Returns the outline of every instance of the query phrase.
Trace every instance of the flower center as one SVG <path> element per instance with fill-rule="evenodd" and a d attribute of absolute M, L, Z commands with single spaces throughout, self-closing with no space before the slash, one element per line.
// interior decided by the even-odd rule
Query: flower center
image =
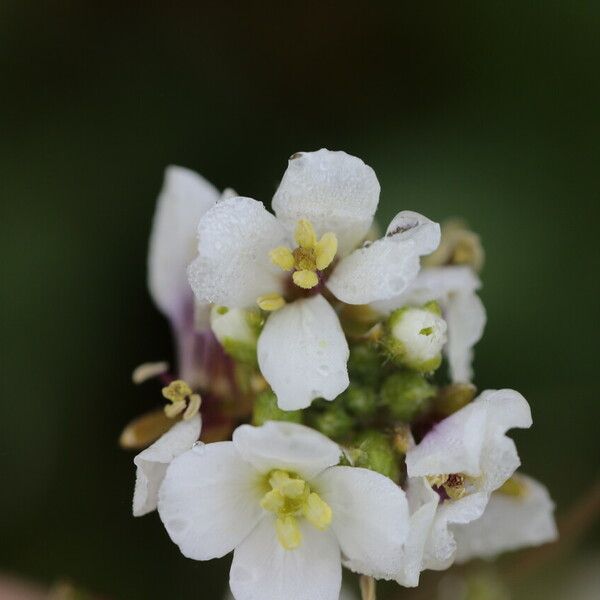
<path fill-rule="evenodd" d="M 319 281 L 318 272 L 327 269 L 333 261 L 337 252 L 338 243 L 336 235 L 332 232 L 327 232 L 318 240 L 312 223 L 305 219 L 300 219 L 297 224 L 294 237 L 298 246 L 293 250 L 285 246 L 280 246 L 271 250 L 269 254 L 272 262 L 285 271 L 293 271 L 292 279 L 295 284 L 304 289 L 311 289 L 318 285 Z"/>
<path fill-rule="evenodd" d="M 276 514 L 276 532 L 279 543 L 287 550 L 295 549 L 301 544 L 302 534 L 298 522 L 298 518 L 304 517 L 316 528 L 323 531 L 329 527 L 332 519 L 332 511 L 328 504 L 322 500 L 318 494 L 312 490 L 306 481 L 291 473 L 281 470 L 273 470 L 268 474 L 267 479 L 270 490 L 263 497 L 260 503 L 263 509 Z"/>
<path fill-rule="evenodd" d="M 460 473 L 447 474 L 449 475 L 444 474 L 428 477 L 429 482 L 434 489 L 439 493 L 443 500 L 457 500 L 461 498 L 471 491 L 476 484 L 475 479 L 467 475 Z"/>
<path fill-rule="evenodd" d="M 194 417 L 199 411 L 201 404 L 201 396 L 193 391 L 186 381 L 180 380 L 174 380 L 167 386 L 162 388 L 162 394 L 165 399 L 169 400 L 171 404 L 167 404 L 163 409 L 168 418 L 174 418 L 181 414 L 184 420 L 188 420 Z"/>

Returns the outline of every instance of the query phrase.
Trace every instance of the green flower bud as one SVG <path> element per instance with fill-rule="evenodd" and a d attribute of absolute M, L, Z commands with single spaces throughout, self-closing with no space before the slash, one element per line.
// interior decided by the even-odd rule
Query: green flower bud
<path fill-rule="evenodd" d="M 283 411 L 278 407 L 276 395 L 270 390 L 266 390 L 257 396 L 253 407 L 252 424 L 256 426 L 262 425 L 268 421 L 283 421 L 297 423 L 303 423 L 302 411 Z"/>
<path fill-rule="evenodd" d="M 446 334 L 447 326 L 441 315 L 441 311 L 438 304 L 433 301 L 420 307 L 404 307 L 396 310 L 391 314 L 386 323 L 383 344 L 389 355 L 395 362 L 417 372 L 433 372 L 439 367 L 442 361 L 442 349 L 447 340 Z"/>
<path fill-rule="evenodd" d="M 368 417 L 374 414 L 377 408 L 377 394 L 372 388 L 357 384 L 351 383 L 342 395 L 342 399 L 345 406 L 350 412 L 359 417 Z"/>
<path fill-rule="evenodd" d="M 370 386 L 375 386 L 378 382 L 381 374 L 382 358 L 377 350 L 373 345 L 366 343 L 361 343 L 350 346 L 350 354 L 348 362 L 348 369 L 351 380 L 354 380 Z"/>
<path fill-rule="evenodd" d="M 436 388 L 425 379 L 422 375 L 412 372 L 400 372 L 389 376 L 384 382 L 380 391 L 381 402 L 388 407 L 391 414 L 394 418 L 404 421 L 410 421 L 417 415 L 427 402 L 427 400 L 436 395 Z"/>
<path fill-rule="evenodd" d="M 477 391 L 475 385 L 468 383 L 455 383 L 442 387 L 438 392 L 434 402 L 436 411 L 443 416 L 447 416 L 461 409 L 473 400 Z"/>
<path fill-rule="evenodd" d="M 335 439 L 345 438 L 351 431 L 354 425 L 354 420 L 346 411 L 343 407 L 338 404 L 331 404 L 321 412 L 313 415 L 313 424 L 316 429 L 328 437 Z"/>
<path fill-rule="evenodd" d="M 391 441 L 388 436 L 378 431 L 373 430 L 369 430 L 360 435 L 357 441 L 357 448 L 355 466 L 366 468 L 377 472 L 397 482 L 401 473 Z"/>
<path fill-rule="evenodd" d="M 261 318 L 258 311 L 245 310 L 236 308 L 232 309 L 222 306 L 214 306 L 211 311 L 210 320 L 211 328 L 217 339 L 223 347 L 226 353 L 237 361 L 247 364 L 256 365 L 257 361 L 256 352 L 256 347 L 261 325 Z"/>

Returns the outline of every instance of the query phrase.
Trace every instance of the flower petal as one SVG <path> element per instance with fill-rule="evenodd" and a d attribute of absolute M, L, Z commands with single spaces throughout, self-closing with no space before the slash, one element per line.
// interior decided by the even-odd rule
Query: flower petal
<path fill-rule="evenodd" d="M 313 224 L 319 237 L 327 232 L 335 233 L 338 240 L 338 251 L 342 256 L 350 251 L 363 240 L 371 225 L 378 204 L 380 188 L 374 171 L 361 160 L 344 152 L 335 152 L 322 149 L 315 152 L 302 152 L 294 154 L 289 161 L 288 167 L 274 196 L 272 206 L 277 216 L 285 225 L 289 233 L 293 232 L 299 219 L 307 219 Z"/>
<path fill-rule="evenodd" d="M 346 364 L 349 356 L 349 348 L 337 315 L 328 302 L 320 294 L 310 298 L 298 300 L 270 315 L 258 340 L 258 360 L 261 371 L 277 396 L 279 407 L 284 410 L 294 410 L 308 407 L 314 399 L 320 397 L 333 401 L 349 384 Z"/>
<path fill-rule="evenodd" d="M 347 585 L 343 584 L 339 597 L 339 600 L 357 600 L 357 597 L 353 590 Z M 235 600 L 234 596 L 232 595 L 231 591 L 228 591 L 225 597 L 225 600 Z"/>
<path fill-rule="evenodd" d="M 441 238 L 441 232 L 440 225 L 417 212 L 411 211 L 400 211 L 390 223 L 386 232 L 386 237 L 398 240 L 413 240 L 417 252 L 420 256 L 430 254 L 439 246 Z"/>
<path fill-rule="evenodd" d="M 158 199 L 150 237 L 148 261 L 148 283 L 151 295 L 159 309 L 172 320 L 176 320 L 191 293 L 187 277 L 186 269 L 196 254 L 195 240 L 197 227 L 201 217 L 218 201 L 219 193 L 215 187 L 195 172 L 181 167 L 171 166 L 166 169 L 163 186 Z"/>
<path fill-rule="evenodd" d="M 524 486 L 524 496 L 512 496 L 499 492 L 493 493 L 483 515 L 478 519 L 466 525 L 455 526 L 453 530 L 457 544 L 456 561 L 463 562 L 477 557 L 490 558 L 502 552 L 529 546 L 534 546 L 555 540 L 558 534 L 553 514 L 554 506 L 546 488 L 532 478 L 522 475 L 514 475 Z"/>
<path fill-rule="evenodd" d="M 500 486 L 514 471 L 520 463 L 514 442 L 504 435 L 511 428 L 527 428 L 531 426 L 531 415 L 528 403 L 518 392 L 511 390 L 490 390 L 483 393 L 471 403 L 437 424 L 423 439 L 418 445 L 408 451 L 406 458 L 407 469 L 409 477 L 457 473 L 463 473 L 478 478 L 481 491 L 490 492 Z"/>
<path fill-rule="evenodd" d="M 253 468 L 241 459 L 233 443 L 229 442 L 219 442 L 196 447 L 186 452 L 174 460 L 169 467 L 159 493 L 158 511 L 168 533 L 184 555 L 195 560 L 207 560 L 223 556 L 231 551 L 250 533 L 264 513 L 260 506 L 260 491 L 257 482 L 259 476 Z"/>
<path fill-rule="evenodd" d="M 331 531 L 321 532 L 302 521 L 301 526 L 303 538 L 301 545 L 293 550 L 285 550 L 276 539 L 274 517 L 266 516 L 245 540 L 236 548 L 230 572 L 230 586 L 236 600 L 281 600 L 285 599 L 338 600 L 341 586 L 341 567 L 339 546 Z"/>
<path fill-rule="evenodd" d="M 163 481 L 169 464 L 173 459 L 192 447 L 193 443 L 199 439 L 201 428 L 201 417 L 197 415 L 192 419 L 177 423 L 154 443 L 136 456 L 133 461 L 136 466 L 136 480 L 133 501 L 133 516 L 141 516 L 156 509 L 158 498 L 158 491 Z"/>
<path fill-rule="evenodd" d="M 263 294 L 282 291 L 283 282 L 281 270 L 270 262 L 269 251 L 283 244 L 286 238 L 284 229 L 274 216 L 269 213 L 260 202 L 244 197 L 223 199 L 205 214 L 198 227 L 198 256 L 188 269 L 189 281 L 198 299 L 226 306 L 243 308 L 255 306 L 257 297 Z"/>
<path fill-rule="evenodd" d="M 311 428 L 293 423 L 271 421 L 259 427 L 244 425 L 237 428 L 233 435 L 233 442 L 241 457 L 261 473 L 265 473 L 275 468 L 293 471 L 306 479 L 310 480 L 327 468 L 337 464 L 340 459 L 341 451 L 338 445 L 322 434 Z"/>
<path fill-rule="evenodd" d="M 332 528 L 336 535 L 343 553 L 345 566 L 356 572 L 373 576 L 379 579 L 392 579 L 396 573 L 409 526 L 408 504 L 403 490 L 388 478 L 371 470 L 361 468 L 340 466 L 327 469 L 314 482 L 315 489 L 332 510 L 333 514 Z"/>

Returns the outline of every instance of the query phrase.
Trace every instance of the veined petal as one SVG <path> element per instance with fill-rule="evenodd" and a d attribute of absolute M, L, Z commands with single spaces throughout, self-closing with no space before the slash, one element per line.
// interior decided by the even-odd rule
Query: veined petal
<path fill-rule="evenodd" d="M 477 557 L 490 558 L 500 553 L 528 546 L 535 546 L 555 540 L 558 534 L 553 514 L 554 506 L 546 488 L 532 478 L 520 474 L 514 476 L 523 487 L 523 494 L 516 496 L 507 495 L 499 491 L 493 493 L 482 516 L 478 519 L 468 524 L 453 527 L 457 548 L 456 560 L 461 563 Z"/>
<path fill-rule="evenodd" d="M 524 398 L 518 392 L 511 390 L 485 391 L 472 402 L 436 425 L 423 439 L 418 445 L 408 451 L 406 458 L 407 469 L 409 477 L 457 473 L 462 473 L 478 478 L 480 490 L 490 492 L 500 486 L 520 464 L 514 442 L 505 435 L 506 431 L 512 428 L 528 428 L 531 424 L 531 415 L 529 406 Z"/>
<path fill-rule="evenodd" d="M 315 398 L 335 399 L 349 384 L 346 364 L 349 356 L 348 345 L 335 311 L 320 294 L 310 298 L 297 300 L 269 316 L 258 341 L 258 360 L 261 371 L 277 396 L 279 407 L 284 410 L 294 410 L 308 407 Z"/>
<path fill-rule="evenodd" d="M 274 216 L 269 213 L 260 202 L 243 196 L 222 200 L 206 213 L 198 226 L 198 256 L 188 269 L 189 280 L 197 299 L 229 307 L 254 307 L 258 296 L 269 293 L 282 292 L 283 281 L 280 269 L 272 263 L 269 257 L 270 250 L 284 244 L 286 237 L 284 229 Z"/>
<path fill-rule="evenodd" d="M 383 238 L 356 250 L 341 260 L 335 267 L 327 282 L 327 287 L 338 299 L 349 304 L 366 304 L 399 295 L 407 288 L 417 275 L 420 267 L 419 256 L 412 241 L 394 241 L 387 238 Z"/>
<path fill-rule="evenodd" d="M 408 534 L 409 525 L 408 504 L 403 490 L 388 478 L 371 470 L 353 467 L 340 466 L 327 469 L 314 482 L 314 487 L 331 508 L 333 513 L 332 528 L 336 535 L 341 547 L 345 566 L 356 572 L 373 576 L 379 579 L 392 579 L 397 571 L 399 561 L 402 555 L 402 548 Z"/>
<path fill-rule="evenodd" d="M 136 466 L 136 480 L 133 501 L 133 516 L 141 516 L 156 509 L 158 498 L 158 491 L 163 481 L 169 464 L 173 459 L 192 447 L 199 437 L 201 429 L 201 417 L 197 415 L 190 420 L 177 423 L 154 443 L 136 456 L 133 461 Z"/>
<path fill-rule="evenodd" d="M 178 457 L 171 463 L 159 492 L 158 511 L 170 537 L 177 544 L 184 555 L 195 560 L 207 560 L 223 556 L 233 550 L 252 530 L 264 514 L 260 506 L 259 474 L 246 462 L 241 459 L 233 443 L 229 442 L 218 442 L 191 449 Z"/>
<path fill-rule="evenodd" d="M 413 240 L 417 253 L 421 256 L 432 253 L 439 245 L 441 238 L 441 232 L 440 225 L 417 212 L 411 211 L 400 211 L 390 223 L 386 232 L 386 237 L 398 240 Z"/>
<path fill-rule="evenodd" d="M 299 219 L 306 219 L 312 223 L 319 237 L 327 232 L 333 232 L 337 236 L 339 252 L 342 256 L 350 251 L 363 240 L 371 225 L 378 204 L 380 188 L 374 171 L 361 160 L 344 152 L 322 149 L 315 152 L 298 152 L 290 158 L 288 167 L 274 196 L 272 207 L 277 216 L 285 225 L 289 233 L 293 232 Z"/>
<path fill-rule="evenodd" d="M 274 518 L 269 515 L 263 519 L 250 535 L 236 548 L 230 572 L 230 586 L 236 600 L 280 600 L 287 599 L 338 600 L 341 586 L 341 572 L 340 549 L 332 531 L 319 531 L 302 520 L 300 524 L 302 532 L 302 542 L 299 547 L 293 550 L 285 550 L 276 538 Z"/>
<path fill-rule="evenodd" d="M 172 320 L 177 320 L 179 314 L 191 293 L 185 270 L 196 254 L 196 230 L 201 217 L 219 200 L 219 193 L 215 187 L 195 172 L 181 167 L 171 166 L 166 169 L 163 186 L 158 199 L 150 237 L 148 261 L 148 283 L 151 295 L 159 309 Z"/>
<path fill-rule="evenodd" d="M 294 472 L 309 480 L 329 467 L 338 464 L 341 455 L 341 451 L 338 445 L 322 434 L 311 428 L 298 424 L 276 421 L 270 421 L 259 427 L 244 425 L 237 428 L 233 435 L 233 442 L 241 457 L 261 473 L 266 473 L 275 468 Z"/>

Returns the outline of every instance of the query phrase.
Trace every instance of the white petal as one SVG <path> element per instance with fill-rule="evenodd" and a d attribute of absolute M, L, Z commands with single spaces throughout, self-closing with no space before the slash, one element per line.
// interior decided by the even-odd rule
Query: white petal
<path fill-rule="evenodd" d="M 473 374 L 472 366 L 473 354 L 473 346 L 481 339 L 486 321 L 486 313 L 483 304 L 478 296 L 474 293 L 467 294 L 458 293 L 450 297 L 445 307 L 444 314 L 448 328 L 448 341 L 445 351 L 448 358 L 451 380 L 455 382 L 471 382 Z"/>
<path fill-rule="evenodd" d="M 281 292 L 283 283 L 282 271 L 270 262 L 269 251 L 285 242 L 285 232 L 278 220 L 264 208 L 263 204 L 249 198 L 235 197 L 220 201 L 202 218 L 198 227 L 198 256 L 188 270 L 189 280 L 197 299 L 231 307 L 254 307 L 258 296 L 269 293 Z"/>
<path fill-rule="evenodd" d="M 182 421 L 176 424 L 166 433 L 150 446 L 136 456 L 133 461 L 136 466 L 136 480 L 133 501 L 133 516 L 141 516 L 156 509 L 158 498 L 158 491 L 163 480 L 168 466 L 173 459 L 192 447 L 199 437 L 201 429 L 201 420 L 199 414 L 188 421 Z"/>
<path fill-rule="evenodd" d="M 356 595 L 352 589 L 347 585 L 343 584 L 341 592 L 339 596 L 339 600 L 358 600 Z M 234 596 L 232 595 L 231 591 L 227 591 L 226 595 L 224 600 L 235 600 Z"/>
<path fill-rule="evenodd" d="M 397 240 L 412 240 L 415 244 L 416 250 L 420 256 L 432 253 L 439 245 L 441 238 L 441 230 L 439 224 L 416 212 L 412 211 L 400 211 L 394 218 L 389 225 L 385 236 Z"/>
<path fill-rule="evenodd" d="M 334 232 L 338 239 L 338 252 L 343 255 L 350 251 L 363 240 L 371 225 L 378 204 L 380 188 L 374 171 L 361 160 L 344 152 L 334 152 L 322 149 L 315 152 L 302 152 L 294 154 L 289 161 L 288 167 L 274 196 L 272 206 L 278 218 L 283 222 L 290 233 L 294 231 L 297 221 L 303 218 L 312 222 L 319 236 L 328 231 Z"/>
<path fill-rule="evenodd" d="M 523 475 L 514 475 L 525 485 L 525 494 L 522 498 L 496 492 L 492 495 L 483 515 L 478 519 L 466 525 L 454 526 L 453 530 L 457 544 L 456 562 L 464 562 L 476 557 L 491 558 L 499 553 L 524 547 L 538 545 L 555 540 L 557 536 L 557 530 L 553 514 L 555 505 L 550 498 L 547 490 L 543 485 L 531 478 Z"/>
<path fill-rule="evenodd" d="M 479 478 L 480 490 L 489 492 L 498 487 L 513 473 L 520 463 L 513 440 L 505 436 L 505 432 L 512 428 L 527 428 L 531 426 L 531 415 L 529 406 L 523 396 L 512 390 L 491 390 L 483 393 L 471 403 L 437 424 L 417 446 L 408 451 L 406 461 L 409 477 L 456 473 L 463 473 Z"/>
<path fill-rule="evenodd" d="M 311 479 L 327 468 L 339 463 L 341 452 L 339 446 L 322 434 L 311 428 L 302 425 L 291 423 L 270 421 L 259 427 L 244 425 L 237 428 L 233 435 L 233 441 L 241 457 L 261 473 L 265 473 L 275 468 L 293 471 L 306 479 Z"/>
<path fill-rule="evenodd" d="M 321 532 L 301 520 L 301 527 L 303 538 L 301 545 L 293 550 L 285 550 L 278 542 L 275 532 L 274 518 L 268 515 L 256 528 L 235 550 L 230 576 L 230 586 L 236 600 L 337 600 L 340 594 L 341 582 L 341 567 L 339 547 L 331 531 Z"/>
<path fill-rule="evenodd" d="M 327 287 L 338 299 L 349 304 L 366 304 L 399 295 L 412 281 L 418 274 L 420 266 L 419 257 L 415 250 L 414 242 L 397 242 L 387 238 L 383 238 L 356 250 L 341 260 L 335 267 L 330 277 L 327 281 Z"/>
<path fill-rule="evenodd" d="M 371 575 L 379 579 L 392 579 L 397 570 L 402 551 L 402 547 L 408 534 L 408 504 L 403 490 L 388 478 L 370 470 L 352 467 L 333 467 L 323 472 L 313 485 L 319 494 L 330 506 L 333 514 L 332 527 L 340 544 L 344 558 L 344 565 L 355 572 Z"/>
<path fill-rule="evenodd" d="M 395 575 L 395 580 L 401 585 L 408 587 L 416 587 L 419 582 L 420 573 L 423 568 L 423 558 L 434 520 L 439 502 L 439 495 L 434 491 L 424 478 L 409 478 L 407 490 L 407 497 L 409 504 L 410 515 L 408 536 L 404 546 L 398 569 Z"/>
<path fill-rule="evenodd" d="M 232 442 L 219 442 L 195 447 L 174 460 L 169 467 L 159 494 L 158 511 L 168 533 L 184 555 L 195 560 L 207 560 L 223 556 L 231 551 L 249 534 L 264 513 L 260 505 L 259 475 L 249 464 L 242 460 Z"/>
<path fill-rule="evenodd" d="M 163 186 L 158 199 L 150 238 L 148 262 L 148 281 L 150 292 L 156 304 L 165 315 L 175 320 L 191 294 L 187 277 L 186 269 L 196 254 L 196 230 L 201 217 L 218 201 L 219 193 L 215 187 L 195 172 L 181 167 L 171 166 L 166 169 Z"/>
<path fill-rule="evenodd" d="M 277 396 L 279 407 L 284 410 L 294 410 L 308 407 L 315 398 L 335 399 L 349 384 L 346 364 L 349 356 L 349 348 L 337 315 L 328 302 L 320 294 L 310 298 L 297 300 L 269 316 L 258 341 L 258 360 L 261 371 Z"/>

